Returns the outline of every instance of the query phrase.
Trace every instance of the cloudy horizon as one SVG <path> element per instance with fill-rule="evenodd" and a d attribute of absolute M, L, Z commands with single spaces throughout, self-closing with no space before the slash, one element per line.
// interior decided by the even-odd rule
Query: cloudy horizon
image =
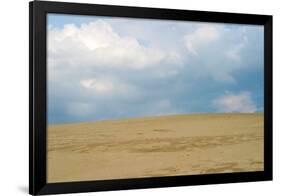
<path fill-rule="evenodd" d="M 48 88 L 47 97 L 48 123 L 51 124 L 126 118 L 161 115 L 197 113 L 224 112 L 235 112 L 250 113 L 263 111 L 263 95 L 264 91 L 263 82 L 263 37 L 264 31 L 262 25 L 250 25 L 194 22 L 144 19 L 54 14 L 48 14 L 47 21 L 47 66 Z"/>

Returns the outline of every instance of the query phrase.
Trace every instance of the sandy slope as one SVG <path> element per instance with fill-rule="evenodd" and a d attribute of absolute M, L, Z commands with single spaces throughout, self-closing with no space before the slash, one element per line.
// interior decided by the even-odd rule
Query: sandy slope
<path fill-rule="evenodd" d="M 121 120 L 80 123 L 74 124 L 52 125 L 48 127 L 48 141 L 47 182 L 81 181 L 92 180 L 113 179 L 158 176 L 180 175 L 212 173 L 252 171 L 263 170 L 263 113 L 257 113 L 253 114 L 213 114 L 179 115 L 159 117 L 149 117 Z"/>

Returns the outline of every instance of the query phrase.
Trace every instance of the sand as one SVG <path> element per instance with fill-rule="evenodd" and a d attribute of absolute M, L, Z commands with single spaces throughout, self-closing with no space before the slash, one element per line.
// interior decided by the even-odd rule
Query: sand
<path fill-rule="evenodd" d="M 263 113 L 243 114 L 235 113 L 227 114 L 213 114 L 179 115 L 155 117 L 149 117 L 120 120 L 113 120 L 72 124 L 48 125 L 47 160 L 47 183 L 61 182 L 116 179 L 184 175 L 215 173 L 244 172 L 247 171 L 262 171 L 264 167 L 263 146 Z"/>

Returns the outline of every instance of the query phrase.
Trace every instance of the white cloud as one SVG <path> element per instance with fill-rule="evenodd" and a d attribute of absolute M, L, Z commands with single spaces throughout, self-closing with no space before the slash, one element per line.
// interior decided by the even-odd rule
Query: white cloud
<path fill-rule="evenodd" d="M 256 25 L 251 32 L 248 27 L 242 31 L 243 25 L 233 26 L 226 24 L 175 21 L 143 20 L 119 18 L 117 23 L 115 18 L 93 17 L 92 23 L 87 20 L 83 23 L 61 25 L 48 19 L 48 97 L 50 116 L 51 121 L 91 120 L 151 115 L 162 115 L 176 113 L 198 112 L 204 108 L 208 111 L 213 111 L 214 107 L 219 111 L 255 111 L 256 107 L 249 95 L 241 93 L 227 93 L 220 97 L 211 106 L 209 98 L 214 93 L 223 93 L 225 88 L 234 89 L 240 89 L 244 86 L 239 79 L 246 76 L 248 67 L 255 69 L 263 65 L 262 32 L 256 30 Z M 196 103 L 199 90 L 202 99 L 199 107 L 195 105 L 189 108 L 185 102 Z M 247 84 L 249 90 L 254 87 L 251 83 Z M 258 79 L 263 75 L 257 75 Z"/>
<path fill-rule="evenodd" d="M 252 101 L 251 93 L 247 91 L 245 91 L 235 94 L 231 92 L 226 92 L 225 95 L 222 96 L 212 101 L 212 105 L 216 107 L 219 112 L 234 112 L 251 113 L 257 111 L 257 108 L 253 100 Z"/>
<path fill-rule="evenodd" d="M 257 50 L 257 48 L 262 48 L 256 44 L 262 42 L 257 42 L 258 38 L 261 41 L 261 37 L 257 38 L 262 34 L 254 33 L 251 30 L 252 26 L 242 27 L 210 23 L 208 24 L 194 25 L 193 31 L 190 31 L 184 35 L 185 54 L 186 58 L 185 59 L 189 66 L 193 67 L 194 74 L 198 74 L 199 77 L 210 77 L 219 82 L 226 82 L 230 84 L 235 84 L 237 77 L 233 74 L 244 69 L 249 69 L 250 66 L 256 66 L 258 62 L 256 59 L 262 58 L 263 54 L 261 50 Z"/>
<path fill-rule="evenodd" d="M 229 58 L 236 61 L 240 61 L 241 57 L 240 59 L 240 51 L 242 47 L 241 46 L 243 45 L 238 45 L 237 47 L 233 47 L 233 48 L 225 52 L 225 55 Z"/>
<path fill-rule="evenodd" d="M 98 77 L 96 78 L 81 79 L 80 82 L 80 86 L 83 87 L 83 92 L 88 94 L 89 98 L 94 97 L 98 100 L 103 101 L 114 98 L 116 100 L 125 100 L 136 99 L 137 97 L 141 97 L 141 93 L 137 86 L 134 85 L 113 77 Z"/>
<path fill-rule="evenodd" d="M 246 36 L 243 36 L 243 40 L 241 40 L 239 44 L 234 45 L 225 52 L 226 57 L 227 57 L 232 60 L 237 61 L 241 61 L 241 53 L 244 48 L 245 48 L 245 44 L 249 41 L 248 40 Z"/>
<path fill-rule="evenodd" d="M 139 42 L 136 38 L 127 36 L 121 36 L 114 31 L 110 24 L 101 19 L 94 22 L 83 24 L 79 27 L 73 24 L 69 24 L 60 29 L 51 28 L 48 33 L 48 48 L 49 62 L 50 66 L 56 66 L 62 64 L 67 64 L 73 66 L 115 66 L 132 68 L 136 69 L 140 69 L 163 62 L 179 62 L 179 56 L 173 52 L 168 52 L 159 48 L 145 46 L 139 43 Z"/>
<path fill-rule="evenodd" d="M 99 21 L 89 23 L 87 24 L 82 24 L 80 28 L 77 28 L 77 36 L 78 40 L 82 42 L 85 46 L 91 50 L 94 50 L 100 48 L 106 48 L 111 46 L 111 44 L 121 44 L 118 42 L 124 42 L 129 40 L 122 40 L 113 30 L 110 25 L 105 22 L 101 20 L 97 20 Z"/>
<path fill-rule="evenodd" d="M 189 52 L 194 55 L 198 55 L 198 50 L 201 48 L 199 47 L 207 46 L 212 42 L 217 40 L 219 37 L 220 33 L 217 27 L 216 27 L 212 25 L 202 25 L 193 32 L 184 36 L 184 39 L 186 48 L 188 51 Z"/>
<path fill-rule="evenodd" d="M 88 79 L 84 80 L 80 80 L 82 81 L 80 82 L 83 87 L 88 89 L 92 89 L 99 93 L 107 93 L 112 91 L 113 89 L 113 84 L 111 82 L 107 81 L 99 81 L 95 79 Z"/>

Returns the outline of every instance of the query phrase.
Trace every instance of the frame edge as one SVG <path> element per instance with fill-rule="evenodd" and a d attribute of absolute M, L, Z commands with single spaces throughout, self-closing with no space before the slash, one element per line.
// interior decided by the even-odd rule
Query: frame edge
<path fill-rule="evenodd" d="M 33 195 L 34 193 L 34 172 L 33 167 L 34 169 L 33 147 L 34 149 L 33 142 L 34 144 L 33 135 L 33 2 L 29 2 L 29 194 Z"/>
<path fill-rule="evenodd" d="M 265 110 L 264 123 L 265 121 L 264 128 L 264 166 L 265 178 L 269 180 L 273 180 L 273 60 L 272 62 L 273 56 L 273 20 L 273 15 L 268 15 L 265 22 L 264 27 L 264 87 L 265 85 L 264 92 L 264 106 Z"/>
<path fill-rule="evenodd" d="M 46 85 L 46 49 L 44 49 L 46 37 L 45 29 L 44 27 L 46 22 L 45 17 L 45 4 L 39 1 L 30 1 L 29 4 L 29 74 L 29 146 L 29 194 L 34 195 L 40 194 L 41 190 L 47 185 L 46 180 L 46 118 L 46 99 L 45 95 Z"/>

